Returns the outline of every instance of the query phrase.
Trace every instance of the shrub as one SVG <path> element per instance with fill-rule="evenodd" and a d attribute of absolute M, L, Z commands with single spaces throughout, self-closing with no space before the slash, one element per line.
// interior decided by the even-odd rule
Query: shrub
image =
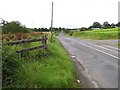
<path fill-rule="evenodd" d="M 3 88 L 7 86 L 8 87 L 13 87 L 10 85 L 14 85 L 12 84 L 14 83 L 16 78 L 15 77 L 16 70 L 20 65 L 20 61 L 18 56 L 13 49 L 7 46 L 3 46 L 2 55 L 2 78 Z"/>

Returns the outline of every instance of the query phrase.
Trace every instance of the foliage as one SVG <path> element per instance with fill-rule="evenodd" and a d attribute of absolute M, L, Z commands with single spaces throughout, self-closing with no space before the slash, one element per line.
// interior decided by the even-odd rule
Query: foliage
<path fill-rule="evenodd" d="M 30 33 L 18 33 L 10 34 L 12 33 L 6 34 L 2 34 L 2 40 L 3 42 L 12 41 L 21 40 L 28 39 L 41 38 L 43 36 L 41 35 L 45 33 L 36 32 L 32 32 Z"/>
<path fill-rule="evenodd" d="M 120 23 L 119 21 L 116 25 L 116 26 L 120 27 Z"/>
<path fill-rule="evenodd" d="M 111 28 L 115 28 L 116 25 L 113 23 L 111 24 Z"/>
<path fill-rule="evenodd" d="M 106 20 L 103 24 L 103 28 L 106 29 L 111 27 L 111 26 Z"/>
<path fill-rule="evenodd" d="M 34 28 L 33 31 L 38 32 L 50 32 L 51 30 L 51 26 L 49 29 L 45 28 L 41 27 L 43 28 Z M 64 29 L 60 27 L 58 28 L 53 27 L 52 30 L 54 32 L 58 32 L 62 30 Z"/>
<path fill-rule="evenodd" d="M 81 27 L 83 28 L 80 28 L 80 31 L 85 31 L 89 29 L 85 27 Z"/>
<path fill-rule="evenodd" d="M 2 48 L 3 48 L 2 53 L 2 78 L 3 88 L 7 86 L 8 87 L 13 87 L 16 81 L 16 79 L 15 75 L 17 71 L 16 72 L 16 68 L 19 68 L 20 66 L 20 60 L 18 56 L 15 52 L 14 48 L 10 48 L 10 47 L 4 45 Z"/>
<path fill-rule="evenodd" d="M 74 67 L 69 57 L 66 52 L 62 49 L 60 45 L 56 39 L 54 39 L 54 43 L 49 42 L 48 52 L 49 56 L 40 59 L 35 57 L 36 61 L 30 62 L 25 62 L 23 63 L 21 68 L 19 68 L 18 79 L 17 85 L 18 87 L 39 88 L 61 88 L 76 87 L 80 87 L 76 82 L 77 77 L 76 76 L 76 72 Z"/>
<path fill-rule="evenodd" d="M 8 23 L 3 26 L 2 27 L 2 33 L 8 34 L 9 33 L 16 33 L 20 32 L 24 33 L 29 32 L 28 29 L 19 22 L 17 21 L 13 21 L 9 23 Z"/>
<path fill-rule="evenodd" d="M 92 30 L 90 29 L 94 28 L 107 29 L 111 28 L 115 28 L 120 26 L 120 25 L 119 21 L 117 24 L 113 24 L 115 23 L 110 24 L 106 21 L 102 23 L 104 24 L 102 25 L 98 22 L 94 22 L 93 25 L 89 26 L 88 29 L 88 30 Z"/>
<path fill-rule="evenodd" d="M 52 43 L 48 41 L 48 47 L 47 56 L 43 56 L 46 52 L 43 53 L 43 50 L 39 50 L 31 51 L 28 53 L 23 53 L 24 57 L 20 59 L 20 55 L 16 54 L 15 51 L 19 49 L 27 47 L 31 47 L 39 45 L 39 43 L 32 43 L 23 45 L 15 46 L 5 46 L 5 49 L 3 49 L 3 77 L 3 88 L 7 87 L 16 88 L 65 88 L 72 87 L 70 88 L 80 87 L 80 86 L 76 81 L 78 77 L 77 78 L 77 74 L 71 59 L 70 58 L 61 46 L 57 39 L 54 36 L 54 39 Z M 10 80 L 8 79 L 10 76 Z"/>
<path fill-rule="evenodd" d="M 98 22 L 94 22 L 93 24 L 93 28 L 101 28 L 101 24 Z"/>

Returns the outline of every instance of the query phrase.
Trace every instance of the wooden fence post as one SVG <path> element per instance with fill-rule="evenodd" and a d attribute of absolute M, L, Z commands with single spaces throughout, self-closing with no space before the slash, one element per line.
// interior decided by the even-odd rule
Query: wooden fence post
<path fill-rule="evenodd" d="M 47 45 L 47 36 L 45 34 L 45 45 Z M 45 49 L 47 52 L 47 47 Z"/>
<path fill-rule="evenodd" d="M 44 45 L 44 35 L 42 35 L 42 40 L 43 38 L 42 42 L 42 45 Z"/>

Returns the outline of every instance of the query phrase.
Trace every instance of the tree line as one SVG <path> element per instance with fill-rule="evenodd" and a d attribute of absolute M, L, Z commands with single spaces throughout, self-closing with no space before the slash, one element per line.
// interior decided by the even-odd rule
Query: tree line
<path fill-rule="evenodd" d="M 0 22 L 0 26 L 2 27 L 2 33 L 4 34 L 11 33 L 15 33 L 19 32 L 23 33 L 34 32 L 32 31 L 37 32 L 47 32 L 51 31 L 51 28 L 42 28 L 44 27 L 40 28 L 28 28 L 24 25 L 18 21 L 13 21 L 9 22 L 2 19 Z M 64 28 L 60 28 L 62 27 L 57 28 L 53 27 L 52 30 L 55 31 L 60 31 L 66 29 Z"/>
<path fill-rule="evenodd" d="M 24 26 L 26 25 L 22 25 L 19 21 L 16 21 L 8 22 L 2 19 L 0 23 L 0 25 L 2 28 L 2 33 L 7 33 L 5 34 L 10 33 L 15 33 L 19 32 L 26 33 L 34 31 L 35 32 L 50 32 L 51 30 L 51 28 L 42 28 L 44 27 L 40 28 L 28 28 Z M 90 30 L 98 28 L 100 29 L 101 28 L 105 29 L 112 28 L 120 27 L 120 22 L 116 23 L 118 24 L 111 23 L 113 24 L 109 24 L 107 21 L 102 24 L 98 23 L 100 22 L 95 22 L 90 26 L 88 28 L 86 27 L 78 28 L 80 29 L 76 28 L 71 29 L 69 28 L 64 28 L 58 27 L 60 28 L 53 27 L 52 30 L 54 32 L 64 31 L 67 32 L 75 30 L 86 31 L 86 30 Z"/>
<path fill-rule="evenodd" d="M 120 22 L 116 23 L 118 24 L 111 23 L 113 24 L 109 24 L 106 20 L 104 23 L 103 21 L 103 24 L 98 23 L 100 22 L 94 22 L 92 25 L 87 28 L 88 27 L 84 27 L 80 28 L 80 31 L 90 30 L 94 29 L 98 29 L 96 28 L 101 29 L 106 29 L 113 28 L 120 27 Z"/>

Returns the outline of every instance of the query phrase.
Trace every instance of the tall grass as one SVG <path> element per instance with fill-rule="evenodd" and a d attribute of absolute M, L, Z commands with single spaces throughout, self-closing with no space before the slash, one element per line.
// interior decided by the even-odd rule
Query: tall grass
<path fill-rule="evenodd" d="M 80 86 L 76 83 L 77 75 L 76 71 L 70 58 L 60 45 L 58 41 L 56 39 L 53 44 L 49 42 L 48 48 L 49 56 L 39 59 L 40 58 L 35 58 L 38 60 L 32 61 L 30 59 L 30 62 L 25 62 L 23 63 L 21 68 L 19 68 L 18 77 L 19 77 L 18 79 L 17 86 L 20 87 L 26 87 L 43 88 L 61 88 L 74 87 L 78 87 Z"/>
<path fill-rule="evenodd" d="M 92 39 L 103 40 L 112 39 L 116 39 L 120 38 L 118 37 L 120 34 L 120 32 L 118 32 L 118 28 L 113 28 L 115 29 L 106 29 L 96 30 L 88 31 L 74 32 L 74 35 L 72 36 L 76 37 L 80 37 L 82 39 Z"/>
<path fill-rule="evenodd" d="M 31 51 L 28 58 L 21 59 L 19 66 L 15 70 L 14 76 L 13 74 L 15 81 L 14 79 L 14 83 L 12 82 L 8 85 L 10 86 L 4 85 L 4 87 L 9 87 L 26 88 L 71 88 L 82 87 L 75 81 L 78 79 L 76 70 L 75 69 L 71 59 L 67 53 L 64 50 L 61 46 L 57 39 L 55 37 L 53 41 L 54 42 L 48 42 L 48 50 L 47 54 L 49 55 L 41 57 L 39 53 L 41 52 L 39 50 Z M 13 55 L 15 57 L 13 58 L 15 61 L 19 60 L 18 57 Z M 10 49 L 13 51 L 14 48 L 12 48 Z M 31 55 L 35 55 L 34 57 Z M 11 61 L 10 63 L 12 63 Z"/>

